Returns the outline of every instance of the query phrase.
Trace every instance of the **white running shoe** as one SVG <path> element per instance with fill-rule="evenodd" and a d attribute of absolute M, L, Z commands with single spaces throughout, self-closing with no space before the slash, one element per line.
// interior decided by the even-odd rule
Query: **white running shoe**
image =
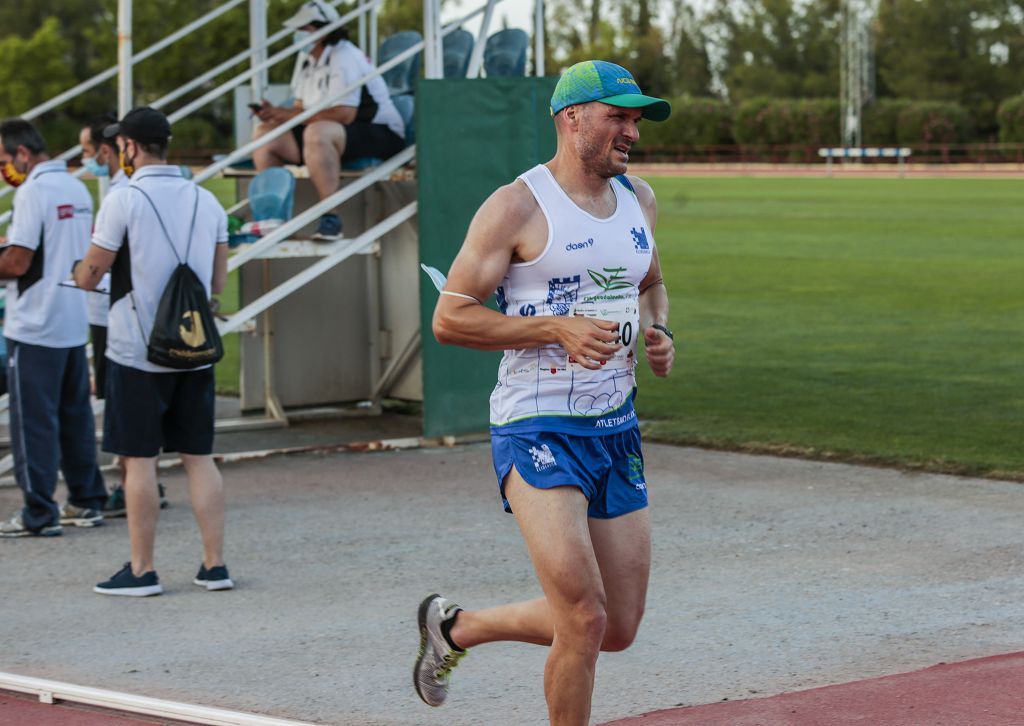
<path fill-rule="evenodd" d="M 466 650 L 454 650 L 445 638 L 442 629 L 442 624 L 454 618 L 462 609 L 456 604 L 449 601 L 437 594 L 431 594 L 424 599 L 419 607 L 418 616 L 420 635 L 420 644 L 419 653 L 414 666 L 413 679 L 416 692 L 425 703 L 434 707 L 442 705 L 447 697 L 450 680 L 450 672 L 466 654 Z"/>

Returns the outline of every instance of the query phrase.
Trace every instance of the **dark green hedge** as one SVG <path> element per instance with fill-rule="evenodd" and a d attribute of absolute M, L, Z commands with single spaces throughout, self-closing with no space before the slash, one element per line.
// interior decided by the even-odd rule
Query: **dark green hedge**
<path fill-rule="evenodd" d="M 738 143 L 749 144 L 831 146 L 839 143 L 839 102 L 834 99 L 782 99 L 756 98 L 742 103 L 736 108 L 733 117 L 733 135 Z"/>
<path fill-rule="evenodd" d="M 734 143 L 731 133 L 732 115 L 730 105 L 720 100 L 712 98 L 688 97 L 669 98 L 673 109 L 671 117 L 665 122 L 653 122 L 645 121 L 641 124 L 639 147 L 643 148 L 690 145 L 708 146 Z"/>
<path fill-rule="evenodd" d="M 1024 94 L 1006 99 L 1001 103 L 997 112 L 997 118 L 999 126 L 999 139 L 1005 143 L 1017 143 L 1024 142 Z"/>
<path fill-rule="evenodd" d="M 915 101 L 900 112 L 897 121 L 898 142 L 902 144 L 944 144 L 965 142 L 970 138 L 971 130 L 970 116 L 959 103 L 935 101 Z"/>

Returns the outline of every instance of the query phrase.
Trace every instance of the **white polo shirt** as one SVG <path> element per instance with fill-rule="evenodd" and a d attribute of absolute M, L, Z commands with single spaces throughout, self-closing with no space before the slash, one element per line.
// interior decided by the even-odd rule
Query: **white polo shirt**
<path fill-rule="evenodd" d="M 92 199 L 85 185 L 68 173 L 65 161 L 51 160 L 37 164 L 14 195 L 13 216 L 8 235 L 9 244 L 33 250 L 34 254 L 29 270 L 19 278 L 8 283 L 4 335 L 8 338 L 23 343 L 54 348 L 69 348 L 84 345 L 88 337 L 85 294 L 81 291 L 58 283 L 70 281 L 73 263 L 83 258 L 87 249 L 92 222 Z"/>
<path fill-rule="evenodd" d="M 107 323 L 109 307 L 109 294 L 91 291 L 87 295 L 87 313 L 89 325 L 106 327 Z M 129 183 L 129 177 L 119 168 L 117 172 L 112 178 L 106 191 L 106 196 L 115 189 Z M 110 285 L 109 272 L 100 281 L 98 288 L 109 291 Z"/>
<path fill-rule="evenodd" d="M 349 41 L 344 40 L 326 47 L 318 59 L 308 56 L 297 65 L 291 84 L 293 95 L 307 109 L 326 98 L 335 96 L 345 88 L 357 82 L 375 68 L 359 48 Z M 379 75 L 363 85 L 356 88 L 336 102 L 334 106 L 348 106 L 360 109 L 357 118 L 361 118 L 376 106 L 376 112 L 368 119 L 371 123 L 386 125 L 402 139 L 405 135 L 404 123 L 389 95 L 385 81 Z"/>
<path fill-rule="evenodd" d="M 180 167 L 167 165 L 149 165 L 136 170 L 128 184 L 113 190 L 105 199 L 98 216 L 92 239 L 93 244 L 117 254 L 111 273 L 111 288 L 106 357 L 120 365 L 151 372 L 177 372 L 173 369 L 153 364 L 147 360 L 147 345 L 160 299 L 171 275 L 188 250 L 188 263 L 210 293 L 216 245 L 228 242 L 227 215 L 213 194 L 181 176 Z M 151 199 L 170 237 L 169 242 L 153 209 L 140 189 Z M 195 221 L 191 229 L 191 248 L 189 242 L 194 209 Z"/>

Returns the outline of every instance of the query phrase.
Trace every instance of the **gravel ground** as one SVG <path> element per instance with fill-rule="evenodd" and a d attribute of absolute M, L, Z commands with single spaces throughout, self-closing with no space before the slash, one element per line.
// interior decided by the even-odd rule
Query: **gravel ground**
<path fill-rule="evenodd" d="M 449 704 L 435 711 L 418 702 L 410 683 L 416 643 L 415 607 L 426 593 L 438 590 L 470 608 L 538 595 L 539 591 L 513 518 L 501 512 L 486 444 L 384 453 L 291 456 L 225 466 L 229 495 L 228 563 L 239 587 L 230 593 L 208 593 L 190 585 L 201 555 L 180 469 L 164 475 L 172 505 L 161 517 L 156 562 L 166 594 L 149 599 L 107 598 L 91 593 L 92 584 L 113 573 L 128 556 L 124 519 L 93 530 L 69 529 L 63 538 L 0 540 L 0 590 L 3 594 L 0 671 L 151 696 L 329 724 L 539 724 L 546 720 L 541 678 L 546 649 L 520 644 L 496 644 L 475 649 L 456 671 Z M 916 669 L 937 663 L 1024 649 L 1022 587 L 1022 490 L 1019 484 L 651 445 L 647 451 L 655 550 L 648 614 L 634 647 L 600 659 L 594 701 L 594 722 L 670 707 L 769 694 Z M 18 507 L 19 491 L 0 489 L 0 513 Z"/>

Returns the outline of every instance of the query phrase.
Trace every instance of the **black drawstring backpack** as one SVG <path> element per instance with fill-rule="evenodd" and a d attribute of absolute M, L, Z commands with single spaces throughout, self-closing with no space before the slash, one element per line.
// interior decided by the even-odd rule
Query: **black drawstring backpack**
<path fill-rule="evenodd" d="M 144 195 L 153 210 L 164 234 L 178 262 L 164 289 L 159 302 L 147 346 L 147 358 L 151 363 L 172 368 L 185 370 L 215 363 L 223 357 L 223 345 L 211 310 L 204 285 L 187 263 L 194 232 L 199 195 L 197 188 L 191 223 L 189 227 L 189 238 L 184 260 L 179 256 L 161 217 L 149 195 L 138 186 L 129 185 Z"/>

